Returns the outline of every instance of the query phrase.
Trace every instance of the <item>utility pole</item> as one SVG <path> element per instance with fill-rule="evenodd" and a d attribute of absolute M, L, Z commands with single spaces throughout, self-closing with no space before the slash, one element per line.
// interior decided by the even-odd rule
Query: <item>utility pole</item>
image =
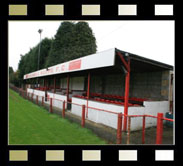
<path fill-rule="evenodd" d="M 38 59 L 38 65 L 36 66 L 38 66 L 37 70 L 39 70 L 39 65 L 40 53 L 41 49 L 40 51 L 41 47 L 41 34 L 43 30 L 41 29 L 39 29 L 38 32 L 40 35 L 40 41 L 39 46 Z M 38 86 L 38 77 L 37 79 L 37 88 Z"/>

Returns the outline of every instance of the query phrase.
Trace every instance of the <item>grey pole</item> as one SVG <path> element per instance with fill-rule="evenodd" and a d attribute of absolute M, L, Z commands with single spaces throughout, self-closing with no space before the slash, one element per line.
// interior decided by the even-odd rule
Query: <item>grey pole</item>
<path fill-rule="evenodd" d="M 39 29 L 38 32 L 40 35 L 40 41 L 39 46 L 38 59 L 38 66 L 37 64 L 38 68 L 37 70 L 39 70 L 39 65 L 40 53 L 41 49 L 40 51 L 41 45 L 41 34 L 43 30 L 41 29 Z M 38 78 L 37 80 L 37 88 L 38 86 Z"/>
<path fill-rule="evenodd" d="M 41 34 L 43 30 L 41 29 L 39 29 L 38 32 L 40 35 L 40 42 L 39 46 L 38 59 L 38 71 L 39 69 L 39 62 L 40 54 L 41 42 Z"/>

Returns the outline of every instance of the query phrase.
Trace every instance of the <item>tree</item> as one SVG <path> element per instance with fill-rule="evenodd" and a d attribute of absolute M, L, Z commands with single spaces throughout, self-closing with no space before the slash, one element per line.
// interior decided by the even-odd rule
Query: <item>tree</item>
<path fill-rule="evenodd" d="M 66 22 L 62 22 L 55 35 L 53 39 L 50 39 L 46 38 L 41 41 L 41 45 L 39 63 L 39 69 L 45 68 L 54 65 L 71 60 L 77 58 L 91 54 L 96 53 L 97 48 L 96 44 L 96 40 L 91 28 L 89 27 L 88 23 L 84 22 L 79 22 L 77 23 L 65 21 Z M 28 73 L 38 70 L 38 60 L 39 46 L 40 42 L 37 45 L 30 49 L 30 51 L 24 55 L 21 55 L 21 58 L 18 65 L 18 74 L 16 74 L 16 75 L 21 83 L 23 82 L 23 76 Z"/>
<path fill-rule="evenodd" d="M 9 70 L 9 82 L 12 83 L 13 83 L 14 75 L 14 71 L 12 67 L 10 65 Z"/>
<path fill-rule="evenodd" d="M 12 67 L 10 65 L 9 70 L 9 83 L 11 83 L 16 86 L 18 86 L 16 87 L 20 86 L 19 72 L 18 70 L 14 72 Z"/>
<path fill-rule="evenodd" d="M 23 76 L 28 73 L 35 71 L 38 69 L 38 56 L 39 44 L 32 48 L 31 48 L 29 52 L 24 55 L 21 55 L 21 58 L 18 65 L 19 73 L 19 79 L 23 81 Z M 39 69 L 45 68 L 45 62 L 47 58 L 51 47 L 52 39 L 51 39 L 46 38 L 41 41 L 41 48 L 39 62 Z"/>
<path fill-rule="evenodd" d="M 53 41 L 49 56 L 48 57 L 46 64 L 47 68 L 49 66 L 55 65 L 59 63 L 65 62 L 73 59 L 85 56 L 89 54 L 97 53 L 96 52 L 97 48 L 96 44 L 96 40 L 93 34 L 92 30 L 86 22 L 80 22 L 76 23 L 70 22 L 62 22 L 57 32 Z"/>
<path fill-rule="evenodd" d="M 14 73 L 13 67 L 10 66 L 9 69 L 9 75 L 13 73 Z"/>

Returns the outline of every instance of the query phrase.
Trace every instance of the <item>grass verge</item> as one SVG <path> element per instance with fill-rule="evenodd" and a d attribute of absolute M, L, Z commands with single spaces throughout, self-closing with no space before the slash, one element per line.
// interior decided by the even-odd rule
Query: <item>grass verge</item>
<path fill-rule="evenodd" d="M 98 137 L 93 133 L 89 129 L 83 128 L 78 124 L 72 123 L 66 119 L 61 118 L 61 116 L 54 114 L 49 113 L 48 111 L 19 96 L 19 94 L 9 88 L 9 144 L 12 145 L 21 145 L 19 144 L 28 145 L 37 144 L 41 145 L 66 144 L 105 144 L 107 142 Z"/>

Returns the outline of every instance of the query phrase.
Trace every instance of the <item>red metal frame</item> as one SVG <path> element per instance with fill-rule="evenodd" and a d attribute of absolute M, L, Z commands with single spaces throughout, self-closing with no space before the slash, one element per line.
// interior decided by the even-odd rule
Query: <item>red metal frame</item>
<path fill-rule="evenodd" d="M 117 52 L 117 53 L 125 67 L 125 68 L 129 73 L 130 71 L 130 66 L 129 65 L 125 60 L 123 56 L 120 52 Z"/>
<path fill-rule="evenodd" d="M 119 113 L 118 116 L 117 129 L 117 144 L 121 144 L 122 138 L 122 113 Z"/>
<path fill-rule="evenodd" d="M 81 124 L 83 128 L 85 125 L 85 105 L 82 105 L 82 119 Z"/>
<path fill-rule="evenodd" d="M 174 120 L 172 119 L 165 118 L 163 117 L 163 113 L 158 113 L 157 116 L 151 115 L 127 115 L 120 113 L 118 113 L 110 111 L 99 109 L 91 107 L 88 107 L 99 111 L 109 112 L 108 113 L 118 114 L 117 131 L 117 143 L 120 144 L 121 144 L 122 140 L 122 116 L 127 117 L 128 119 L 128 127 L 127 140 L 127 144 L 131 143 L 130 142 L 130 130 L 131 120 L 129 119 L 137 117 L 141 117 L 143 118 L 142 125 L 142 144 L 146 143 L 145 142 L 145 119 L 146 117 L 155 118 L 157 119 L 157 123 L 156 140 L 156 144 L 162 144 L 163 132 L 163 120 L 174 122 Z M 71 103 L 76 105 L 82 106 L 82 117 L 81 124 L 83 128 L 85 125 L 85 105 L 76 104 L 76 103 Z M 63 102 L 63 112 L 61 112 L 65 114 L 65 103 L 70 103 L 72 102 L 66 102 L 62 100 L 51 98 L 50 99 L 50 107 L 49 111 L 52 112 L 53 112 L 52 104 L 53 100 L 58 100 Z M 20 95 L 21 95 L 24 97 L 25 97 L 24 92 L 23 90 L 19 89 Z M 27 91 L 28 99 L 33 100 L 33 96 L 34 94 L 32 92 L 32 96 L 30 99 L 29 96 L 30 92 L 29 94 Z M 38 104 L 37 99 L 38 101 L 38 95 L 36 95 L 36 102 L 34 103 Z M 42 97 L 42 102 L 44 98 L 45 97 Z M 63 118 L 65 116 L 64 114 Z"/>
<path fill-rule="evenodd" d="M 69 86 L 70 78 L 68 74 L 67 79 L 67 101 L 69 101 Z"/>
<path fill-rule="evenodd" d="M 42 96 L 42 107 L 44 104 L 44 96 Z"/>
<path fill-rule="evenodd" d="M 88 102 L 90 95 L 90 71 L 88 74 L 88 82 L 87 95 L 87 111 L 86 116 L 88 119 Z"/>
<path fill-rule="evenodd" d="M 117 52 L 117 54 L 120 58 L 127 72 L 125 78 L 125 96 L 124 100 L 125 98 L 124 109 L 124 114 L 127 115 L 128 115 L 128 111 L 129 99 L 129 90 L 130 74 L 130 61 L 129 57 L 127 63 L 123 56 L 120 52 Z M 127 127 L 127 116 L 124 117 L 124 122 L 123 131 L 126 131 Z"/>
<path fill-rule="evenodd" d="M 64 99 L 63 104 L 62 117 L 65 118 L 65 101 Z"/>
<path fill-rule="evenodd" d="M 157 129 L 156 140 L 156 144 L 162 144 L 162 140 L 163 130 L 163 113 L 158 113 L 157 116 Z"/>
<path fill-rule="evenodd" d="M 54 93 L 56 93 L 56 77 L 54 77 Z"/>
<path fill-rule="evenodd" d="M 128 126 L 127 139 L 127 144 L 130 144 L 130 135 L 131 121 L 131 117 L 129 115 L 128 120 Z"/>
<path fill-rule="evenodd" d="M 142 132 L 142 144 L 146 143 L 145 142 L 145 120 L 146 116 L 143 116 L 143 123 L 142 127 L 143 125 Z"/>
<path fill-rule="evenodd" d="M 38 105 L 38 95 L 36 95 L 36 102 Z"/>
<path fill-rule="evenodd" d="M 52 113 L 53 112 L 52 107 L 52 98 L 50 98 L 50 113 Z"/>
<path fill-rule="evenodd" d="M 126 73 L 125 82 L 125 99 L 124 103 L 125 101 L 124 106 L 124 114 L 127 115 L 128 115 L 128 111 L 129 99 L 129 92 L 130 78 L 130 70 Z M 127 123 L 127 118 L 125 115 L 124 120 L 124 126 L 123 130 L 126 131 Z M 128 65 L 130 69 L 130 60 L 128 60 Z"/>

